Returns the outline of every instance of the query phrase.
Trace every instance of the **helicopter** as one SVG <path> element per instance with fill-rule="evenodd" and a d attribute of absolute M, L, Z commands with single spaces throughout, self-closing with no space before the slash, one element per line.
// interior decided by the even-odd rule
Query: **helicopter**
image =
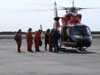
<path fill-rule="evenodd" d="M 92 36 L 90 28 L 86 25 L 81 23 L 82 15 L 77 13 L 79 12 L 78 11 L 85 9 L 90 9 L 88 8 L 79 8 L 74 6 L 74 0 L 73 0 L 72 5 L 72 7 L 62 7 L 62 8 L 57 10 L 57 4 L 58 3 L 54 2 L 54 15 L 55 13 L 54 22 L 54 28 L 55 28 L 59 31 L 61 36 L 60 37 L 60 45 L 59 47 L 60 49 L 64 47 L 63 46 L 67 47 L 71 47 L 76 49 L 77 52 L 84 52 L 82 51 L 86 52 L 86 49 L 91 46 L 92 42 Z M 59 10 L 66 10 L 66 14 L 62 17 L 60 17 L 59 18 L 58 13 L 57 11 Z M 62 25 L 61 26 L 59 20 L 61 20 Z"/>

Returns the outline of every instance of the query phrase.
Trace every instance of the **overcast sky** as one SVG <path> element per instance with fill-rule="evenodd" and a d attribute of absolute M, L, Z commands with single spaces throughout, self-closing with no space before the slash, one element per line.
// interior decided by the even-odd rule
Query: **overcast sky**
<path fill-rule="evenodd" d="M 53 5 L 55 1 L 57 2 L 58 9 L 60 7 L 71 7 L 72 5 L 72 0 L 4 0 L 0 0 L 0 31 L 16 31 L 21 28 L 23 32 L 24 31 L 28 31 L 26 30 L 31 27 L 33 30 L 34 31 L 38 30 L 40 28 L 40 24 L 44 25 L 43 26 L 43 30 L 46 30 L 48 28 L 52 28 L 53 26 L 54 11 L 53 11 L 49 9 L 53 9 L 54 7 Z M 100 9 L 88 9 L 90 10 L 86 9 L 88 10 L 83 10 L 78 13 L 81 13 L 82 15 L 82 23 L 88 25 L 92 31 L 100 31 Z M 100 7 L 100 0 L 75 0 L 75 6 L 80 7 L 88 7 L 86 8 L 93 7 Z M 65 13 L 64 9 L 63 11 L 58 11 L 58 15 L 61 16 L 63 16 Z M 38 11 L 39 10 L 48 10 L 46 11 Z M 36 9 L 37 11 L 35 11 Z"/>

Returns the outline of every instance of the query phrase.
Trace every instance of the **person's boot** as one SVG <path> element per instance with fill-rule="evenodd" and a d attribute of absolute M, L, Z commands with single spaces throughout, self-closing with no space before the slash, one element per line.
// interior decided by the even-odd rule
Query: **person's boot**
<path fill-rule="evenodd" d="M 18 51 L 20 54 L 22 52 L 19 48 Z"/>
<path fill-rule="evenodd" d="M 45 48 L 45 51 L 47 51 L 47 48 Z"/>
<path fill-rule="evenodd" d="M 31 49 L 29 50 L 27 51 L 29 52 L 35 52 L 31 50 Z"/>

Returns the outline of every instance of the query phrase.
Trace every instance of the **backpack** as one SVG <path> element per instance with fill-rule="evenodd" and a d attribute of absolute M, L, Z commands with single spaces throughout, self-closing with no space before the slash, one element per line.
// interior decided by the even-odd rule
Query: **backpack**
<path fill-rule="evenodd" d="M 17 32 L 14 37 L 14 40 L 17 41 L 18 41 L 18 37 Z"/>
<path fill-rule="evenodd" d="M 43 41 L 39 40 L 39 46 L 42 46 L 42 42 Z"/>

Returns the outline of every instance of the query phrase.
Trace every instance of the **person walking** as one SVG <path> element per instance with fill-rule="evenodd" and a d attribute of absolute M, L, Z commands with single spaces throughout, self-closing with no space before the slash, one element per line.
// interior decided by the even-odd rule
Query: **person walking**
<path fill-rule="evenodd" d="M 32 28 L 29 28 L 26 35 L 27 43 L 27 48 L 28 52 L 33 52 L 32 49 L 33 39 L 32 32 Z"/>
<path fill-rule="evenodd" d="M 36 52 L 40 52 L 39 45 L 39 44 L 41 40 L 41 30 L 39 30 L 35 32 L 34 40 L 35 46 L 35 50 Z"/>
<path fill-rule="evenodd" d="M 20 48 L 21 48 L 22 41 L 21 30 L 22 29 L 19 29 L 16 34 L 14 40 L 15 38 L 15 40 L 17 44 L 17 50 L 18 52 L 22 52 Z"/>

